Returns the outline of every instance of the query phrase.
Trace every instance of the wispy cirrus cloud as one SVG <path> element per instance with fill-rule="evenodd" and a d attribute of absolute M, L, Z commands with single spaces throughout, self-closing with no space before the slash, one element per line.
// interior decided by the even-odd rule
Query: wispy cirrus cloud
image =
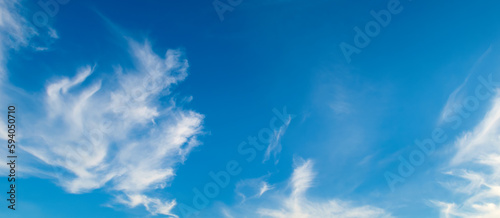
<path fill-rule="evenodd" d="M 290 178 L 289 185 L 291 188 L 291 192 L 288 196 L 281 199 L 282 204 L 282 208 L 278 209 L 259 208 L 258 213 L 265 217 L 272 217 L 276 218 L 293 217 L 299 218 L 316 217 L 391 217 L 389 213 L 386 212 L 382 209 L 370 206 L 353 206 L 352 204 L 335 199 L 320 201 L 313 201 L 308 199 L 306 195 L 308 189 L 312 187 L 314 178 L 316 174 L 313 170 L 313 163 L 310 159 L 295 167 L 292 177 Z"/>
<path fill-rule="evenodd" d="M 170 212 L 176 204 L 175 199 L 166 200 L 148 195 L 155 190 L 165 188 L 175 175 L 175 165 L 182 163 L 193 148 L 199 144 L 196 137 L 202 130 L 203 115 L 176 105 L 175 101 L 169 94 L 172 88 L 186 78 L 189 65 L 182 52 L 178 50 L 168 50 L 163 57 L 155 53 L 148 42 L 142 44 L 129 39 L 128 44 L 134 67 L 126 69 L 118 66 L 114 78 L 100 79 L 95 76 L 96 66 L 83 66 L 78 69 L 76 75 L 70 78 L 64 77 L 48 83 L 45 92 L 41 94 L 43 100 L 38 106 L 24 111 L 26 117 L 36 117 L 31 126 L 23 129 L 23 150 L 34 156 L 37 166 L 27 166 L 26 171 L 38 176 L 56 178 L 59 184 L 69 193 L 81 193 L 104 188 L 116 197 L 116 203 L 134 207 L 142 205 L 152 214 L 160 214 L 178 217 Z M 25 47 L 38 51 L 48 50 L 51 43 L 60 37 L 52 26 L 37 30 L 20 14 L 24 9 L 18 0 L 0 0 L 0 81 L 2 88 L 0 95 L 2 102 L 7 102 L 3 87 L 8 75 L 5 66 L 8 60 L 9 51 Z M 3 120 L 0 120 L 0 132 L 3 139 L 7 134 Z M 30 43 L 32 37 L 41 37 L 41 45 Z M 50 167 L 44 169 L 40 162 Z M 33 98 L 33 104 L 38 104 Z M 163 102 L 160 98 L 168 100 Z"/>
<path fill-rule="evenodd" d="M 42 29 L 37 29 L 29 22 L 24 18 L 23 13 L 27 10 L 22 6 L 23 0 L 0 0 L 0 63 L 2 66 L 0 69 L 0 80 L 2 80 L 6 73 L 5 66 L 8 56 L 8 50 L 16 50 L 24 47 L 28 47 L 36 51 L 47 50 L 54 41 L 59 38 L 56 30 L 49 26 Z M 40 39 L 35 43 L 31 40 L 34 38 Z"/>
<path fill-rule="evenodd" d="M 276 164 L 279 160 L 278 155 L 281 151 L 282 147 L 281 142 L 281 140 L 287 129 L 291 121 L 292 117 L 290 116 L 289 116 L 283 125 L 278 129 L 274 129 L 273 131 L 274 131 L 269 144 L 265 152 L 263 162 L 265 162 L 269 160 L 272 154 Z"/>
<path fill-rule="evenodd" d="M 441 114 L 438 123 L 441 124 L 459 111 L 457 108 L 460 107 L 462 101 L 463 101 L 467 86 L 469 82 L 470 77 L 475 73 L 479 67 L 483 62 L 490 54 L 493 48 L 491 45 L 486 51 L 482 53 L 480 57 L 476 60 L 469 73 L 462 83 L 450 94 L 444 107 L 441 112 Z"/>
<path fill-rule="evenodd" d="M 175 217 L 179 217 L 177 215 L 173 214 L 170 212 L 176 205 L 177 204 L 175 198 L 174 200 L 166 201 L 162 201 L 161 199 L 149 197 L 145 195 L 140 194 L 137 194 L 133 195 L 128 195 L 124 198 L 123 196 L 118 197 L 117 201 L 130 207 L 135 207 L 139 205 L 141 205 L 145 207 L 147 211 L 149 211 L 152 215 L 156 215 L 160 214 L 167 215 Z"/>
<path fill-rule="evenodd" d="M 442 184 L 458 196 L 453 202 L 433 200 L 432 203 L 440 208 L 442 217 L 500 217 L 500 113 L 500 96 L 497 95 L 493 101 L 493 105 L 481 121 L 470 131 L 465 133 L 456 140 L 455 145 L 456 152 L 451 161 L 445 174 L 449 177 Z"/>
<path fill-rule="evenodd" d="M 262 197 L 263 194 L 275 188 L 271 185 L 265 180 L 270 176 L 268 175 L 262 177 L 258 178 L 241 180 L 236 185 L 235 191 L 238 196 L 241 197 L 241 203 L 243 203 L 247 200 Z"/>
<path fill-rule="evenodd" d="M 30 38 L 37 34 L 36 30 L 29 24 L 19 12 L 22 11 L 21 2 L 18 0 L 0 0 L 0 35 L 1 39 L 2 51 L 8 47 L 15 48 L 28 45 Z"/>
<path fill-rule="evenodd" d="M 36 48 L 37 46 L 31 44 L 31 39 L 35 37 L 42 37 L 38 30 L 31 25 L 24 17 L 21 13 L 25 11 L 21 0 L 0 0 L 0 102 L 10 102 L 11 100 L 4 93 L 6 92 L 5 87 L 8 82 L 8 74 L 6 66 L 8 61 L 10 52 L 26 47 Z M 0 118 L 0 139 L 6 139 L 6 126 L 3 118 Z M 58 36 L 55 30 L 49 27 L 53 34 L 48 33 L 51 35 Z"/>
<path fill-rule="evenodd" d="M 10 103 L 10 100 L 6 94 L 5 86 L 7 83 L 8 77 L 6 65 L 9 57 L 9 53 L 11 50 L 15 50 L 28 45 L 30 38 L 37 34 L 34 29 L 30 27 L 24 18 L 19 12 L 22 8 L 19 0 L 0 0 L 0 102 Z M 0 139 L 4 140 L 7 139 L 7 126 L 3 116 L 0 119 Z M 0 155 L 5 156 L 7 151 L 5 150 L 1 150 Z M 7 169 L 6 165 L 0 167 L 3 169 Z M 2 105 L 2 107 L 6 107 L 6 105 Z"/>
<path fill-rule="evenodd" d="M 83 193 L 104 187 L 116 196 L 116 202 L 132 207 L 142 205 L 153 214 L 161 214 L 175 216 L 169 212 L 176 204 L 176 200 L 163 200 L 147 195 L 152 191 L 165 188 L 175 175 L 175 166 L 184 161 L 192 149 L 199 144 L 196 136 L 201 134 L 203 115 L 176 105 L 174 98 L 168 97 L 174 86 L 186 78 L 189 64 L 180 50 L 168 50 L 163 57 L 155 53 L 148 42 L 143 44 L 129 40 L 131 58 L 134 62 L 134 68 L 126 69 L 117 66 L 115 74 L 116 82 L 94 78 L 95 67 L 83 66 L 73 78 L 63 78 L 48 84 L 46 89 L 42 111 L 35 111 L 40 119 L 28 134 L 31 140 L 22 148 L 44 163 L 58 169 L 58 173 L 44 172 L 57 178 L 61 186 L 71 193 Z M 160 101 L 160 98 L 168 101 Z"/>
<path fill-rule="evenodd" d="M 222 210 L 226 217 L 261 217 L 280 218 L 337 217 L 392 217 L 391 214 L 382 209 L 372 206 L 355 206 L 354 203 L 344 201 L 337 199 L 324 199 L 312 200 L 307 196 L 307 192 L 314 184 L 314 180 L 317 174 L 313 169 L 314 164 L 312 160 L 299 160 L 294 168 L 293 174 L 286 185 L 288 187 L 284 189 L 279 189 L 275 188 L 266 192 L 267 198 L 254 198 L 252 201 L 234 208 L 223 208 Z"/>

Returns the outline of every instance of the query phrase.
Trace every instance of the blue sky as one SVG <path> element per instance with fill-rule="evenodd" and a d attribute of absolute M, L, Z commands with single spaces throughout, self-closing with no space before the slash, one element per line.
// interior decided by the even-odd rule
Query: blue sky
<path fill-rule="evenodd" d="M 18 149 L 16 211 L 8 209 L 8 202 L 1 203 L 0 216 L 19 217 L 401 217 L 500 217 L 500 140 L 499 49 L 500 27 L 498 2 L 440 2 L 419 0 L 353 1 L 248 0 L 184 1 L 102 1 L 50 0 L 44 1 L 0 0 L 0 112 L 0 138 L 7 141 L 7 107 L 16 105 Z M 8 165 L 2 165 L 0 187 L 8 192 Z M 0 150 L 1 159 L 7 161 L 5 147 Z"/>

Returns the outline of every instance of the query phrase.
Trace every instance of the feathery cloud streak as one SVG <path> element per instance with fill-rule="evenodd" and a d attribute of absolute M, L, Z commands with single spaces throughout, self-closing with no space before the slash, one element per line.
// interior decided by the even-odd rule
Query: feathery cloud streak
<path fill-rule="evenodd" d="M 61 185 L 70 193 L 82 193 L 105 187 L 117 194 L 117 202 L 133 207 L 143 205 L 153 214 L 162 214 L 176 216 L 169 212 L 176 204 L 175 200 L 165 201 L 147 196 L 148 191 L 164 188 L 175 175 L 175 165 L 184 161 L 192 148 L 199 144 L 195 136 L 201 134 L 203 115 L 177 106 L 173 97 L 167 105 L 160 103 L 159 98 L 167 98 L 173 86 L 184 80 L 187 75 L 188 63 L 179 50 L 168 50 L 163 58 L 153 52 L 149 43 L 141 44 L 134 41 L 129 41 L 132 57 L 135 63 L 135 69 L 117 68 L 116 73 L 117 82 L 90 79 L 96 68 L 90 66 L 82 67 L 74 78 L 64 78 L 49 84 L 46 89 L 44 104 L 36 130 L 31 132 L 30 137 L 38 139 L 36 143 L 25 145 L 24 149 L 38 159 L 60 171 L 55 174 L 48 173 L 57 178 Z"/>
<path fill-rule="evenodd" d="M 491 108 L 480 123 L 471 131 L 465 133 L 455 141 L 456 153 L 452 159 L 449 166 L 450 170 L 444 173 L 450 177 L 449 181 L 443 182 L 444 186 L 462 197 L 456 198 L 455 202 L 431 201 L 440 208 L 442 217 L 500 217 L 500 113 L 500 96 L 497 95 Z"/>

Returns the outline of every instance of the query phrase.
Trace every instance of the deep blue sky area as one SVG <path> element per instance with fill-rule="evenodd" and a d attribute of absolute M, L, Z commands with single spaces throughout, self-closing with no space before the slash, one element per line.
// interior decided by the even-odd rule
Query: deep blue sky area
<path fill-rule="evenodd" d="M 44 1 L 52 4 L 49 11 L 34 1 L 18 0 L 0 0 L 0 88 L 1 113 L 6 114 L 8 105 L 17 105 L 17 147 L 16 210 L 9 209 L 10 202 L 3 201 L 0 216 L 7 217 L 363 217 L 500 217 L 498 172 L 500 109 L 497 91 L 499 76 L 500 3 L 496 1 L 455 1 L 395 0 L 372 1 L 232 0 L 198 1 L 147 0 L 99 1 Z M 0 190 L 8 190 L 8 167 L 1 169 Z M 32 19 L 38 12 L 47 15 L 47 25 L 37 25 Z M 8 140 L 6 118 L 1 118 L 1 140 Z M 425 141 L 432 143 L 432 151 L 418 145 Z M 6 162 L 7 147 L 0 152 Z M 156 85 L 146 82 L 154 77 Z M 253 146 L 252 136 L 259 145 Z"/>

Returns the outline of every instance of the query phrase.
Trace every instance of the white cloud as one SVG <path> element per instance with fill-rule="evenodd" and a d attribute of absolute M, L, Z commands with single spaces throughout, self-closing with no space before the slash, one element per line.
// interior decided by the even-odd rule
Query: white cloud
<path fill-rule="evenodd" d="M 21 9 L 18 0 L 0 0 L 0 88 L 0 100 L 5 103 L 5 96 L 2 95 L 3 88 L 3 84 L 5 83 L 7 71 L 5 67 L 8 57 L 8 53 L 10 49 L 16 49 L 27 45 L 29 40 L 36 32 L 30 26 L 26 21 L 18 12 Z M 4 125 L 2 125 L 0 131 L 4 131 Z M 0 124 L 4 124 L 1 121 Z"/>
<path fill-rule="evenodd" d="M 334 217 L 345 218 L 350 217 L 354 218 L 365 217 L 391 217 L 391 215 L 382 209 L 372 206 L 356 206 L 352 203 L 336 199 L 312 200 L 307 197 L 307 192 L 313 185 L 316 174 L 313 170 L 313 162 L 310 160 L 306 160 L 296 166 L 293 173 L 288 183 L 288 189 L 284 190 L 277 190 L 269 191 L 268 198 L 257 198 L 253 200 L 254 204 L 249 202 L 245 205 L 233 208 L 230 214 L 241 214 L 235 217 L 260 217 L 283 218 L 304 218 L 327 217 Z M 229 215 L 229 208 L 224 209 Z M 280 194 L 284 191 L 289 194 Z M 275 207 L 271 209 L 268 207 Z"/>
<path fill-rule="evenodd" d="M 242 198 L 241 203 L 244 203 L 246 200 L 263 197 L 261 196 L 268 191 L 273 189 L 275 187 L 271 185 L 270 186 L 266 180 L 270 175 L 267 175 L 262 177 L 251 179 L 247 179 L 239 181 L 236 185 L 235 190 L 236 194 L 240 197 Z"/>
<path fill-rule="evenodd" d="M 48 84 L 42 106 L 25 111 L 26 116 L 30 113 L 39 119 L 29 128 L 25 129 L 23 149 L 31 154 L 38 160 L 52 167 L 53 170 L 43 169 L 42 165 L 28 167 L 25 171 L 45 176 L 49 175 L 57 178 L 61 186 L 71 193 L 81 193 L 104 187 L 117 195 L 117 201 L 131 207 L 142 205 L 153 214 L 161 214 L 175 216 L 169 212 L 176 204 L 175 200 L 164 200 L 147 196 L 147 192 L 160 188 L 164 188 L 175 175 L 175 165 L 185 160 L 191 149 L 199 144 L 195 136 L 201 132 L 203 115 L 176 106 L 172 99 L 169 104 L 160 103 L 159 98 L 167 96 L 172 86 L 183 80 L 187 75 L 188 62 L 178 50 L 168 50 L 163 58 L 155 54 L 147 42 L 143 45 L 129 40 L 132 58 L 135 62 L 135 68 L 122 72 L 117 72 L 116 81 L 108 80 L 102 81 L 91 78 L 96 68 L 88 66 L 81 68 L 73 78 L 63 78 Z M 48 50 L 51 43 L 59 37 L 57 31 L 50 27 L 38 31 L 18 13 L 24 10 L 18 0 L 0 0 L 0 86 L 6 82 L 7 76 L 5 67 L 9 50 L 28 47 L 38 51 Z M 6 133 L 4 120 L 0 120 L 0 138 L 5 139 Z M 36 36 L 40 38 L 40 45 L 30 44 L 30 39 Z M 6 97 L 1 89 L 0 98 L 1 102 L 7 102 Z"/>
<path fill-rule="evenodd" d="M 48 50 L 53 42 L 59 38 L 56 30 L 49 26 L 41 29 L 40 28 L 36 28 L 28 21 L 24 17 L 22 13 L 26 11 L 22 4 L 22 0 L 0 0 L 0 64 L 3 66 L 0 69 L 0 79 L 5 79 L 3 77 L 6 73 L 5 69 L 3 68 L 8 58 L 8 50 L 12 49 L 16 50 L 25 47 L 29 47 L 36 51 L 43 51 Z M 30 40 L 34 38 L 39 39 L 36 41 Z"/>
<path fill-rule="evenodd" d="M 277 130 L 272 130 L 275 132 L 274 133 L 268 146 L 264 155 L 263 163 L 270 159 L 270 155 L 272 154 L 275 160 L 275 164 L 276 163 L 280 160 L 276 157 L 281 151 L 282 147 L 281 144 L 281 140 L 287 129 L 291 121 L 291 116 L 289 116 L 284 124 Z"/>
<path fill-rule="evenodd" d="M 222 209 L 221 210 L 222 215 L 223 214 L 225 218 L 234 218 L 234 216 L 232 216 L 228 210 L 224 208 Z"/>
<path fill-rule="evenodd" d="M 177 218 L 178 216 L 170 212 L 176 205 L 177 204 L 175 200 L 168 201 L 164 202 L 159 199 L 155 198 L 151 198 L 145 195 L 141 195 L 137 194 L 135 195 L 127 195 L 126 198 L 119 197 L 118 200 L 120 203 L 128 205 L 130 207 L 135 207 L 139 205 L 142 205 L 153 215 L 161 214 L 166 215 Z"/>
<path fill-rule="evenodd" d="M 7 73 L 6 64 L 9 58 L 9 51 L 18 49 L 29 45 L 32 38 L 39 35 L 36 29 L 20 14 L 24 9 L 21 5 L 21 0 L 0 0 L 0 102 L 9 102 L 8 97 L 4 95 L 4 88 L 7 81 Z M 6 139 L 6 131 L 5 123 L 1 117 L 0 120 L 0 139 Z M 51 29 L 55 34 L 55 30 Z"/>
<path fill-rule="evenodd" d="M 442 184 L 460 196 L 456 198 L 455 202 L 431 201 L 440 208 L 442 217 L 500 217 L 500 112 L 500 96 L 497 96 L 493 101 L 492 107 L 479 124 L 472 131 L 467 132 L 457 139 L 455 143 L 456 153 L 452 159 L 449 167 L 450 169 L 446 174 L 451 178 Z"/>
<path fill-rule="evenodd" d="M 104 187 L 113 192 L 117 192 L 118 201 L 132 207 L 142 205 L 153 214 L 173 215 L 169 211 L 176 205 L 175 200 L 162 201 L 148 196 L 148 192 L 166 187 L 168 183 L 175 175 L 175 166 L 183 162 L 192 149 L 200 143 L 195 138 L 201 132 L 203 115 L 177 106 L 174 100 L 163 101 L 168 95 L 173 86 L 186 78 L 188 63 L 179 50 L 168 50 L 163 58 L 157 55 L 148 43 L 140 44 L 134 41 L 129 41 L 135 68 L 127 70 L 117 66 L 116 81 L 106 80 L 102 81 L 96 78 L 95 67 L 88 66 L 81 68 L 73 78 L 63 78 L 47 85 L 43 106 L 44 110 L 39 113 L 38 123 L 31 127 L 32 131 L 26 134 L 37 142 L 23 146 L 25 150 L 43 162 L 57 169 L 55 173 L 45 172 L 57 178 L 60 183 L 68 192 L 75 193 L 87 192 Z"/>
<path fill-rule="evenodd" d="M 500 132 L 500 98 L 493 99 L 494 104 L 481 122 L 475 127 L 473 131 L 466 133 L 456 141 L 457 153 L 452 160 L 452 164 L 455 165 L 467 162 L 480 162 L 485 161 L 490 158 L 499 151 L 498 147 L 500 138 L 498 137 Z"/>
<path fill-rule="evenodd" d="M 18 13 L 22 8 L 19 0 L 0 0 L 0 27 L 2 39 L 2 44 L 15 48 L 19 46 L 23 46 L 27 45 L 29 40 L 32 36 L 37 34 L 36 32 L 22 16 Z"/>
<path fill-rule="evenodd" d="M 7 78 L 7 70 L 5 66 L 8 58 L 9 50 L 19 48 L 27 45 L 29 40 L 36 32 L 28 25 L 26 21 L 18 12 L 21 9 L 19 1 L 15 0 L 0 0 L 0 102 L 6 103 L 10 101 L 6 95 L 4 95 L 5 89 L 5 85 Z M 3 117 L 0 120 L 0 139 L 5 140 L 7 139 L 7 126 Z M 5 149 L 1 149 L 0 154 L 3 158 L 6 154 Z M 7 166 L 1 166 L 2 169 L 7 169 Z M 2 103 L 1 108 L 7 107 Z"/>
<path fill-rule="evenodd" d="M 56 30 L 50 27 L 48 29 L 48 34 L 51 38 L 55 39 L 59 39 L 59 36 Z"/>
<path fill-rule="evenodd" d="M 470 77 L 477 71 L 477 69 L 488 56 L 491 52 L 492 50 L 492 46 L 490 46 L 475 62 L 466 78 L 465 79 L 449 96 L 445 105 L 441 112 L 441 114 L 438 123 L 440 124 L 451 117 L 452 116 L 457 113 L 458 109 L 456 109 L 462 106 L 461 102 L 463 101 L 464 97 L 465 89 L 469 82 Z"/>
<path fill-rule="evenodd" d="M 285 218 L 329 217 L 390 217 L 390 215 L 383 210 L 372 206 L 365 206 L 357 207 L 345 202 L 338 200 L 314 201 L 308 200 L 306 197 L 306 192 L 312 185 L 316 173 L 312 171 L 313 164 L 311 160 L 307 160 L 302 164 L 296 167 L 290 180 L 291 194 L 286 198 L 281 200 L 283 204 L 281 209 L 259 209 L 258 213 L 266 217 Z"/>
<path fill-rule="evenodd" d="M 271 187 L 267 182 L 262 182 L 260 188 L 258 195 L 260 197 L 266 192 L 273 189 L 272 185 Z"/>
<path fill-rule="evenodd" d="M 8 140 L 8 135 L 6 121 L 5 123 L 1 117 L 0 119 L 0 126 L 1 124 L 0 131 L 0 140 L 5 141 L 3 140 Z M 5 164 L 1 164 L 3 165 L 0 165 L 0 173 L 8 172 L 9 166 Z M 3 157 L 7 156 L 8 151 L 6 150 L 8 149 L 3 149 L 0 151 L 0 155 Z M 6 174 L 5 174 L 3 175 L 8 175 Z"/>

